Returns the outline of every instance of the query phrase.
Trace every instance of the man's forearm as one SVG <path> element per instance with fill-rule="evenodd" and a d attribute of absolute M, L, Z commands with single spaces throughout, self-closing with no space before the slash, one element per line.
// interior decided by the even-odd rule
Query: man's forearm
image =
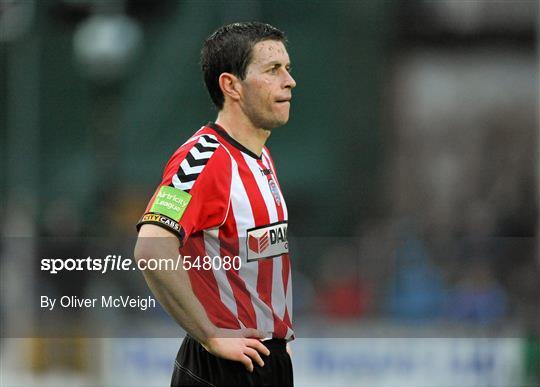
<path fill-rule="evenodd" d="M 260 354 L 268 356 L 271 352 L 258 340 L 265 335 L 256 329 L 252 328 L 232 329 L 225 329 L 214 326 L 208 317 L 202 305 L 193 293 L 188 273 L 183 266 L 177 270 L 144 270 L 143 274 L 149 287 L 161 304 L 177 322 L 209 352 L 216 356 L 229 360 L 241 362 L 249 372 L 253 371 L 253 361 L 260 366 L 265 366 Z M 146 260 L 160 258 L 170 259 L 178 257 L 179 240 L 170 233 L 157 226 L 145 223 L 140 230 L 135 251 L 135 259 L 140 260 Z"/>
<path fill-rule="evenodd" d="M 194 294 L 191 285 L 187 271 L 182 267 L 177 270 L 142 270 L 143 274 L 150 289 L 161 304 L 168 312 L 190 335 L 203 344 L 211 337 L 215 328 L 209 319 L 203 307 Z M 177 246 L 172 238 L 139 238 L 136 249 L 135 258 L 139 260 L 144 260 L 154 258 L 178 258 Z"/>

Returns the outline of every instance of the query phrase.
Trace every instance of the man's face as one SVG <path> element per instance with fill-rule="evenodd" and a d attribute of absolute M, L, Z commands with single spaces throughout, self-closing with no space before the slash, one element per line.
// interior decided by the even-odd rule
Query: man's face
<path fill-rule="evenodd" d="M 241 81 L 242 89 L 241 107 L 244 113 L 256 127 L 269 130 L 285 124 L 288 120 L 292 95 L 291 90 L 297 85 L 290 73 L 290 59 L 283 43 L 275 40 L 265 40 L 254 45 L 252 52 L 252 58 L 246 70 L 246 77 Z"/>

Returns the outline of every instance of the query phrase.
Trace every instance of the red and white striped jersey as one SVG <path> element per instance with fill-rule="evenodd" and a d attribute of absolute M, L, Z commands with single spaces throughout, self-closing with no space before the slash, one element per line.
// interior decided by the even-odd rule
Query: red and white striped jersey
<path fill-rule="evenodd" d="M 212 264 L 208 269 L 192 269 L 188 271 L 194 293 L 204 307 L 211 321 L 220 328 L 238 329 L 243 327 L 256 328 L 266 333 L 267 337 L 293 339 L 291 268 L 288 251 L 287 230 L 287 208 L 278 182 L 274 165 L 268 149 L 264 148 L 260 158 L 232 138 L 217 124 L 209 123 L 198 131 L 173 154 L 166 167 L 162 179 L 139 224 L 152 223 L 167 228 L 181 239 L 180 255 L 193 259 L 204 256 L 219 260 L 225 257 L 240 257 L 234 268 Z"/>

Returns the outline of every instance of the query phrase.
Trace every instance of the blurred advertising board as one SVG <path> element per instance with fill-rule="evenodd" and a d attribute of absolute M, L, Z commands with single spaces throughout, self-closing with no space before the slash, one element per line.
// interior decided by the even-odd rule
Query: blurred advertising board
<path fill-rule="evenodd" d="M 300 338 L 292 342 L 295 386 L 313 386 L 430 387 L 458 386 L 463 387 L 507 387 L 527 386 L 523 382 L 523 340 L 515 338 Z M 158 386 L 169 385 L 172 365 L 181 340 L 170 339 L 103 339 L 103 367 L 104 385 L 115 386 Z"/>
<path fill-rule="evenodd" d="M 522 373 L 523 367 L 523 344 L 520 338 L 379 338 L 374 339 L 364 338 L 338 339 L 298 339 L 294 346 L 293 354 L 296 386 L 360 386 L 383 387 L 445 387 L 452 386 L 471 387 L 494 386 L 506 387 L 524 386 Z"/>

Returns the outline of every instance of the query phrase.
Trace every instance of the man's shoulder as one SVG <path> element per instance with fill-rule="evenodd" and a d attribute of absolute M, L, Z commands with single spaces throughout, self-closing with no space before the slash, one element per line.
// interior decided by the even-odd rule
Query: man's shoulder
<path fill-rule="evenodd" d="M 224 149 L 218 138 L 218 136 L 206 127 L 202 127 L 177 149 L 170 158 L 165 169 L 164 175 L 169 178 L 175 187 L 188 191 L 192 188 L 196 181 L 200 180 L 202 176 L 214 175 L 218 175 L 226 170 L 225 166 L 230 164 L 229 155 Z"/>
<path fill-rule="evenodd" d="M 208 148 L 206 151 L 211 151 L 216 149 L 219 147 L 220 143 L 219 139 L 215 132 L 212 131 L 212 129 L 206 126 L 203 126 L 192 135 L 179 147 L 175 153 L 181 152 L 183 149 L 188 151 L 196 144 L 201 144 Z"/>
<path fill-rule="evenodd" d="M 202 162 L 206 164 L 209 159 L 212 158 L 218 149 L 222 147 L 219 137 L 213 130 L 205 125 L 198 130 L 181 145 L 175 151 L 170 158 L 169 163 L 180 163 L 187 159 L 187 162 L 193 166 L 200 165 Z"/>

